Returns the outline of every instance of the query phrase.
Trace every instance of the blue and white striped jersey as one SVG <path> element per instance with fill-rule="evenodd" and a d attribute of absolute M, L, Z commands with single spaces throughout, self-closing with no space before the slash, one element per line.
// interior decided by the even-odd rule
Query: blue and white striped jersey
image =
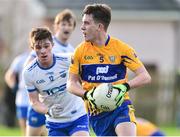
<path fill-rule="evenodd" d="M 42 68 L 39 64 L 37 60 L 38 59 L 35 59 L 24 69 L 23 74 L 26 86 L 28 92 L 39 92 L 39 95 L 40 101 L 47 105 L 49 107 L 53 105 L 54 104 L 60 104 L 63 108 L 61 113 L 59 114 L 59 118 L 53 118 L 46 115 L 47 120 L 51 122 L 61 122 L 59 123 L 65 122 L 69 122 L 74 120 L 80 117 L 85 114 L 86 114 L 83 101 L 81 98 L 74 95 L 70 93 L 66 90 L 66 86 L 67 80 L 68 70 L 70 63 L 70 55 L 68 54 L 61 54 L 63 53 L 59 54 L 61 55 L 53 54 L 53 64 L 48 68 Z"/>

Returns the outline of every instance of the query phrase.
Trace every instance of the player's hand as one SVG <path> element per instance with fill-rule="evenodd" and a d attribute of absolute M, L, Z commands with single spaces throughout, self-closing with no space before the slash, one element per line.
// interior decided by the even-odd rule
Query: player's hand
<path fill-rule="evenodd" d="M 55 104 L 53 105 L 48 109 L 48 113 L 47 113 L 50 117 L 59 118 L 60 116 L 60 114 L 63 109 L 60 105 L 61 104 Z"/>
<path fill-rule="evenodd" d="M 96 100 L 93 98 L 93 93 L 95 89 L 95 87 L 90 90 L 85 92 L 84 95 L 84 99 L 88 101 L 89 102 L 92 109 L 96 109 L 96 106 L 94 101 Z"/>
<path fill-rule="evenodd" d="M 88 102 L 86 104 L 89 110 L 89 115 L 92 116 L 96 115 L 102 112 L 103 111 L 95 107 L 94 109 L 91 104 L 87 99 L 86 101 Z"/>
<path fill-rule="evenodd" d="M 120 91 L 119 92 L 119 93 L 115 99 L 117 102 L 117 106 L 120 106 L 124 101 L 124 96 L 126 92 L 130 89 L 130 87 L 128 83 L 123 83 L 125 84 L 121 84 L 113 85 L 113 89 L 114 88 Z"/>

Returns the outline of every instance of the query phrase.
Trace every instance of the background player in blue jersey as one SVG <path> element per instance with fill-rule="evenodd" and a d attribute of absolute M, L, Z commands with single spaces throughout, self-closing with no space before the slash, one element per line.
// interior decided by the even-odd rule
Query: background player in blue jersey
<path fill-rule="evenodd" d="M 35 59 L 29 64 L 25 67 L 23 73 L 23 77 L 25 81 L 26 89 L 27 87 L 30 103 L 35 111 L 40 112 L 38 113 L 46 114 L 46 126 L 48 129 L 48 135 L 51 136 L 89 136 L 88 129 L 88 119 L 87 115 L 85 111 L 84 104 L 82 99 L 74 95 L 69 93 L 66 89 L 67 75 L 70 62 L 70 56 L 62 56 L 62 52 L 58 55 L 52 53 L 53 41 L 52 36 L 50 32 L 47 28 L 36 28 L 31 31 L 30 36 L 30 41 L 32 49 L 36 52 L 37 58 Z"/>
<path fill-rule="evenodd" d="M 23 52 L 14 59 L 11 65 L 7 71 L 6 70 L 5 76 L 5 80 L 9 87 L 13 89 L 13 90 L 17 90 L 15 94 L 16 94 L 15 105 L 16 103 L 16 114 L 21 131 L 23 136 L 25 135 L 26 127 L 27 112 L 29 104 L 29 100 L 28 98 L 26 89 L 24 85 L 24 81 L 22 79 L 22 72 L 25 61 L 29 54 L 29 52 Z"/>
<path fill-rule="evenodd" d="M 136 136 L 136 126 L 135 122 L 134 109 L 129 96 L 128 90 L 142 86 L 150 82 L 151 78 L 149 74 L 142 63 L 138 58 L 134 50 L 126 44 L 118 39 L 114 38 L 107 34 L 107 30 L 111 19 L 111 9 L 108 5 L 104 4 L 94 4 L 90 5 L 87 5 L 83 11 L 82 25 L 81 28 L 85 41 L 80 44 L 76 49 L 73 56 L 72 61 L 69 72 L 70 72 L 68 82 L 68 90 L 76 95 L 84 98 L 88 111 L 89 117 L 89 121 L 93 129 L 97 136 Z M 101 110 L 96 109 L 95 103 L 93 97 L 94 87 L 98 86 L 101 83 L 112 83 L 114 88 L 119 89 L 119 94 L 116 98 L 117 103 L 118 107 L 114 111 L 104 112 Z M 127 75 L 127 68 L 134 72 L 135 75 L 133 79 L 128 80 Z M 82 87 L 80 82 L 78 81 L 82 81 Z"/>
<path fill-rule="evenodd" d="M 54 21 L 54 32 L 53 41 L 54 45 L 52 51 L 54 53 L 64 53 L 73 52 L 74 50 L 74 48 L 68 41 L 76 25 L 76 21 L 75 16 L 71 10 L 67 9 L 64 10 L 57 14 Z M 45 123 L 45 116 L 36 112 L 30 107 L 28 113 L 27 133 L 28 136 L 39 136 L 45 133 L 44 125 Z M 28 63 L 36 57 L 36 53 L 32 50 L 32 51 L 28 59 L 27 60 Z"/>

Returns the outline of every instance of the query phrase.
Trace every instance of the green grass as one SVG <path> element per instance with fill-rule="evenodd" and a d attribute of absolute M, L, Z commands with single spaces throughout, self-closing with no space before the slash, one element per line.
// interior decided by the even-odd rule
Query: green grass
<path fill-rule="evenodd" d="M 20 129 L 16 127 L 15 128 L 11 128 L 3 126 L 0 126 L 0 136 L 21 136 Z"/>
<path fill-rule="evenodd" d="M 3 126 L 0 126 L 0 136 L 21 136 L 20 129 L 16 127 L 17 128 L 11 128 Z M 169 127 L 171 126 L 167 127 L 160 127 L 161 130 L 168 136 L 180 136 L 180 128 L 174 127 Z"/>
<path fill-rule="evenodd" d="M 168 136 L 180 136 L 180 126 L 179 128 L 175 127 L 160 127 L 161 130 Z"/>

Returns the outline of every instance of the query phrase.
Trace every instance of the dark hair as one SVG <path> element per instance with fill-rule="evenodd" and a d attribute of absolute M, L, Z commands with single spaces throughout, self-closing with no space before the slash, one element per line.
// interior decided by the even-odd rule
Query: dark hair
<path fill-rule="evenodd" d="M 76 18 L 72 11 L 68 9 L 63 10 L 62 12 L 58 13 L 56 17 L 55 16 L 54 25 L 58 25 L 61 21 L 65 21 L 69 22 L 71 18 L 72 20 L 73 18 L 74 24 L 73 23 L 75 29 L 76 23 Z"/>
<path fill-rule="evenodd" d="M 111 19 L 111 8 L 106 4 L 101 4 L 93 3 L 95 4 L 90 4 L 86 5 L 83 11 L 83 15 L 86 14 L 92 14 L 93 16 L 93 18 L 95 22 L 99 22 L 103 24 L 105 28 L 106 31 L 110 23 Z"/>
<path fill-rule="evenodd" d="M 31 48 L 35 47 L 34 46 L 34 44 L 36 41 L 40 41 L 45 39 L 49 39 L 50 42 L 53 43 L 53 40 L 51 31 L 48 29 L 50 28 L 44 27 L 40 28 L 33 28 L 31 32 L 30 33 L 29 39 Z"/>

